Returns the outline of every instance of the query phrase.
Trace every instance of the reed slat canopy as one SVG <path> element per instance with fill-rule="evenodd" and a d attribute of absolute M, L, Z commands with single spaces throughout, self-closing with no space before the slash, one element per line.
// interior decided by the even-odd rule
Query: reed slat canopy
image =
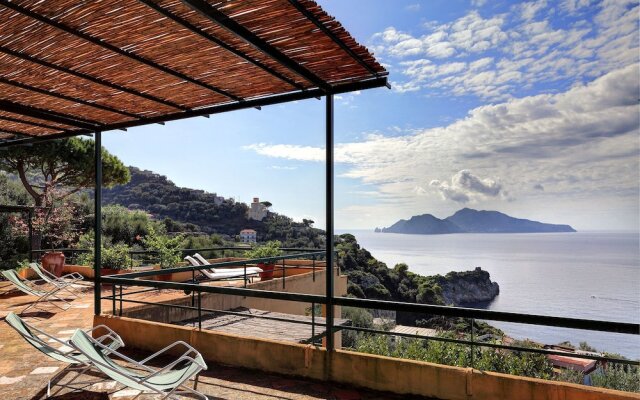
<path fill-rule="evenodd" d="M 0 146 L 130 127 L 222 112 L 383 86 L 387 85 L 387 73 L 366 48 L 358 44 L 342 26 L 311 0 L 19 0 L 0 0 Z"/>

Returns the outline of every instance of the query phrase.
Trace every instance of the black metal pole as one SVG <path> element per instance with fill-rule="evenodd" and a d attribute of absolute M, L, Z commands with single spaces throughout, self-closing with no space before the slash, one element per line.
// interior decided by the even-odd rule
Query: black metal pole
<path fill-rule="evenodd" d="M 28 229 L 29 251 L 29 262 L 33 262 L 33 225 L 32 221 L 33 217 L 33 209 L 29 209 L 28 214 Z"/>
<path fill-rule="evenodd" d="M 334 254 L 333 250 L 334 246 L 334 177 L 334 110 L 333 95 L 327 95 L 326 98 L 326 193 L 326 244 L 325 248 L 326 252 L 326 335 L 326 347 L 329 352 L 334 351 L 333 318 L 334 311 L 333 306 L 334 284 L 333 274 Z"/>
<path fill-rule="evenodd" d="M 95 166 L 94 214 L 95 215 L 94 226 L 94 315 L 100 315 L 101 311 L 101 250 L 101 222 L 102 217 L 101 210 L 102 186 L 102 155 L 101 136 L 102 132 L 98 131 L 95 134 L 95 154 L 94 158 Z"/>

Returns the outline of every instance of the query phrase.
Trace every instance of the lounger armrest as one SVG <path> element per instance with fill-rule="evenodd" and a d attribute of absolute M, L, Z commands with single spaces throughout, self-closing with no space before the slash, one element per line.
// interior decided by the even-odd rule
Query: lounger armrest
<path fill-rule="evenodd" d="M 84 331 L 90 336 L 95 331 L 102 329 L 108 332 L 107 333 L 107 334 L 101 336 L 95 339 L 96 340 L 102 342 L 103 338 L 107 338 L 108 337 L 115 341 L 119 342 L 120 346 L 118 347 L 124 347 L 125 345 L 123 341 L 119 335 L 114 331 L 112 329 L 105 325 L 98 325 L 91 329 Z"/>
<path fill-rule="evenodd" d="M 60 277 L 62 279 L 85 280 L 84 279 L 84 277 L 80 274 L 77 272 L 74 272 L 70 273 Z"/>
<path fill-rule="evenodd" d="M 148 357 L 140 361 L 139 362 L 140 365 L 144 365 L 149 361 L 165 353 L 169 350 L 175 347 L 180 346 L 184 346 L 187 350 L 186 354 L 185 355 L 191 352 L 199 353 L 194 348 L 183 341 L 178 341 L 162 349 Z"/>
<path fill-rule="evenodd" d="M 161 374 L 170 370 L 176 365 L 183 361 L 187 361 L 188 363 L 197 365 L 200 368 L 192 375 L 197 375 L 200 371 L 208 369 L 206 365 L 199 361 L 197 359 L 200 354 L 194 350 L 196 355 L 193 357 L 186 355 L 192 350 L 190 350 L 171 363 L 159 369 L 144 377 L 141 381 L 143 382 L 157 375 Z M 140 363 L 141 366 L 146 367 L 144 364 Z"/>

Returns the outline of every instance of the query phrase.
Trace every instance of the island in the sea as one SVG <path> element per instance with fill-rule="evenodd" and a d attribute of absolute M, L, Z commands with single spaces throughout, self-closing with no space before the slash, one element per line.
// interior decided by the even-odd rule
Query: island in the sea
<path fill-rule="evenodd" d="M 444 219 L 440 219 L 430 214 L 414 216 L 407 220 L 402 219 L 387 228 L 376 228 L 375 232 L 411 234 L 440 234 L 463 233 L 530 233 L 553 232 L 577 232 L 569 225 L 544 223 L 525 219 L 514 218 L 498 211 L 473 210 L 467 207 Z"/>

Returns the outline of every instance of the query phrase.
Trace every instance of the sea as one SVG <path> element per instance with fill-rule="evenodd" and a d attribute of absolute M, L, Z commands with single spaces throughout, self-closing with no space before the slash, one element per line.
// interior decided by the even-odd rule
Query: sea
<path fill-rule="evenodd" d="M 370 251 L 373 256 L 391 267 L 402 261 L 409 266 L 409 270 L 423 275 L 444 274 L 450 271 L 470 270 L 479 267 L 489 272 L 492 280 L 499 283 L 501 293 L 491 303 L 472 305 L 472 307 L 503 311 L 607 321 L 640 322 L 640 233 L 614 232 L 542 233 L 514 234 L 469 234 L 417 235 L 397 234 L 358 230 L 342 230 L 335 233 L 349 232 L 355 235 L 360 245 Z M 621 354 L 632 359 L 640 359 L 640 336 L 520 324 L 486 321 L 501 329 L 509 336 L 520 339 L 528 338 L 544 344 L 555 344 L 566 341 L 576 344 L 585 341 L 598 350 Z"/>

